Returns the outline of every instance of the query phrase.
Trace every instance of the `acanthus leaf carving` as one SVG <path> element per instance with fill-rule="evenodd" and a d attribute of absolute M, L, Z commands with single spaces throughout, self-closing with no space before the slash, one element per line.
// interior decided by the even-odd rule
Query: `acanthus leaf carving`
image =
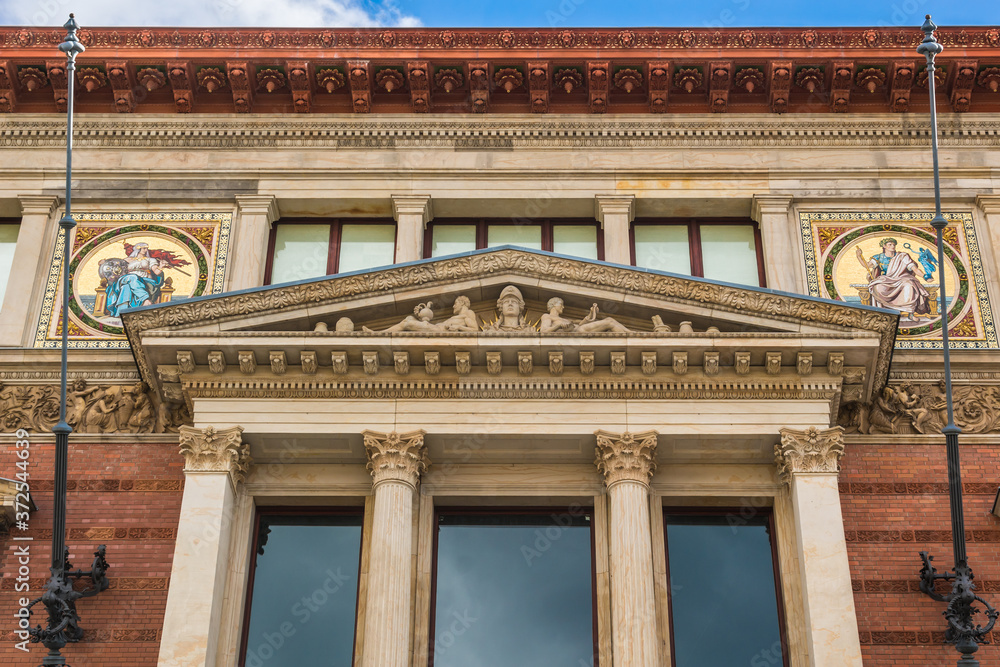
<path fill-rule="evenodd" d="M 401 482 L 415 489 L 421 476 L 428 468 L 430 464 L 424 441 L 425 432 L 421 430 L 400 434 L 396 432 L 382 433 L 366 430 L 362 434 L 368 462 L 367 467 L 373 478 L 373 485 L 391 481 Z"/>
<path fill-rule="evenodd" d="M 803 473 L 839 473 L 839 462 L 844 453 L 843 435 L 845 430 L 839 426 L 827 429 L 811 427 L 804 430 L 786 429 L 781 430 L 780 442 L 775 444 L 775 456 L 779 479 L 786 482 L 790 481 L 792 475 Z"/>
<path fill-rule="evenodd" d="M 596 448 L 595 465 L 603 476 L 607 487 L 622 482 L 636 482 L 648 486 L 656 466 L 654 458 L 658 433 L 652 430 L 636 434 L 626 432 L 620 434 L 603 431 L 595 432 L 597 443 Z"/>
<path fill-rule="evenodd" d="M 210 426 L 203 429 L 189 426 L 180 426 L 179 451 L 185 458 L 185 472 L 223 472 L 229 474 L 235 486 L 242 483 L 249 472 L 252 461 L 249 451 L 249 445 L 243 442 L 241 436 L 244 429 L 238 425 L 220 430 Z"/>

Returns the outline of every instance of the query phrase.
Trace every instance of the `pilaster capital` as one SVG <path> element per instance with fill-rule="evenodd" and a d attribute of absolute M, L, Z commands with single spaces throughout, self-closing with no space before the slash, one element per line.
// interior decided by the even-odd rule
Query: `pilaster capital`
<path fill-rule="evenodd" d="M 422 224 L 426 226 L 434 218 L 433 214 L 432 199 L 430 195 L 391 195 L 394 219 L 398 222 L 401 215 L 417 215 L 421 216 Z"/>
<path fill-rule="evenodd" d="M 647 486 L 656 467 L 654 459 L 658 433 L 652 430 L 636 434 L 626 432 L 619 434 L 599 430 L 594 433 L 597 439 L 595 465 L 604 476 L 606 485 L 609 489 L 618 482 L 633 481 Z"/>
<path fill-rule="evenodd" d="M 805 430 L 785 429 L 780 430 L 781 440 L 775 447 L 775 455 L 779 478 L 785 482 L 790 481 L 792 475 L 803 473 L 837 474 L 840 468 L 839 462 L 844 453 L 843 426 L 826 429 L 811 427 Z"/>
<path fill-rule="evenodd" d="M 34 215 L 51 216 L 57 207 L 60 201 L 59 197 L 51 195 L 19 195 L 18 198 L 21 207 L 22 215 Z"/>
<path fill-rule="evenodd" d="M 594 213 L 595 217 L 603 227 L 607 215 L 622 215 L 626 216 L 629 223 L 633 222 L 635 215 L 635 195 L 631 194 L 596 194 L 594 204 Z"/>
<path fill-rule="evenodd" d="M 278 205 L 276 196 L 271 194 L 257 195 L 236 195 L 237 208 L 240 215 L 261 215 L 265 216 L 269 225 L 280 217 Z"/>
<path fill-rule="evenodd" d="M 185 458 L 185 472 L 210 472 L 227 473 L 235 487 L 244 481 L 252 463 L 248 445 L 241 440 L 243 428 L 239 426 L 222 429 L 217 429 L 211 426 L 203 429 L 182 425 L 179 429 L 179 438 L 180 452 Z"/>
<path fill-rule="evenodd" d="M 430 464 L 424 441 L 425 432 L 421 430 L 403 434 L 392 432 L 387 434 L 367 430 L 362 433 L 368 461 L 367 468 L 372 473 L 374 487 L 385 481 L 399 481 L 415 489 L 421 476 L 427 469 Z"/>
<path fill-rule="evenodd" d="M 754 194 L 752 200 L 751 218 L 760 224 L 764 215 L 787 215 L 789 209 L 794 199 L 791 195 L 769 194 Z"/>
<path fill-rule="evenodd" d="M 981 194 L 976 196 L 976 205 L 985 213 L 989 215 L 1000 214 L 1000 194 Z"/>

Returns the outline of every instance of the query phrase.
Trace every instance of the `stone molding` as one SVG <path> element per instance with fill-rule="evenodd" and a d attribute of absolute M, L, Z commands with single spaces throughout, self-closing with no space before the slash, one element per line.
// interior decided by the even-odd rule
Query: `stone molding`
<path fill-rule="evenodd" d="M 400 195 L 392 194 L 391 198 L 393 210 L 393 217 L 398 222 L 401 215 L 420 215 L 424 227 L 434 218 L 432 199 L 430 195 Z"/>
<path fill-rule="evenodd" d="M 60 202 L 60 198 L 55 196 L 47 195 L 19 195 L 18 198 L 21 206 L 22 216 L 34 215 L 51 216 L 58 206 Z"/>
<path fill-rule="evenodd" d="M 638 148 L 755 147 L 774 149 L 785 147 L 925 147 L 930 139 L 929 121 L 898 114 L 881 114 L 807 118 L 768 114 L 719 114 L 643 117 L 553 118 L 541 115 L 491 117 L 489 124 L 458 117 L 360 118 L 350 115 L 337 116 L 335 120 L 279 115 L 248 119 L 144 114 L 140 116 L 86 114 L 76 121 L 80 136 L 75 139 L 77 147 L 180 148 L 288 149 L 298 152 L 311 148 L 400 150 L 410 148 L 488 149 L 493 148 Z M 29 148 L 65 148 L 60 133 L 65 131 L 65 120 L 57 115 L 11 115 L 0 129 L 0 147 Z M 1000 120 L 989 118 L 970 119 L 958 114 L 940 118 L 940 144 L 943 148 L 967 146 L 982 149 L 1000 145 Z"/>
<path fill-rule="evenodd" d="M 756 222 L 760 223 L 763 216 L 771 214 L 780 215 L 787 215 L 794 198 L 790 195 L 770 194 L 753 194 L 752 201 L 751 218 Z"/>
<path fill-rule="evenodd" d="M 269 225 L 280 217 L 280 214 L 276 195 L 270 194 L 263 194 L 259 195 L 235 195 L 239 215 L 264 215 Z"/>
<path fill-rule="evenodd" d="M 244 482 L 253 462 L 249 450 L 249 445 L 243 442 L 241 436 L 243 429 L 240 425 L 222 429 L 216 429 L 210 426 L 203 429 L 189 426 L 180 426 L 179 451 L 185 458 L 184 472 L 209 472 L 228 473 L 235 487 Z"/>
<path fill-rule="evenodd" d="M 637 434 L 600 431 L 595 432 L 597 442 L 595 462 L 599 472 L 604 476 L 605 484 L 609 489 L 617 483 L 630 481 L 639 483 L 648 488 L 652 475 L 656 468 L 654 458 L 658 434 L 654 429 Z"/>
<path fill-rule="evenodd" d="M 811 427 L 805 430 L 782 429 L 780 442 L 775 445 L 775 455 L 779 479 L 789 483 L 791 475 L 805 473 L 837 474 L 840 468 L 839 462 L 844 453 L 844 429 L 840 427 L 825 429 Z"/>
<path fill-rule="evenodd" d="M 594 215 L 603 228 L 606 216 L 611 215 L 622 215 L 626 216 L 629 223 L 633 222 L 635 215 L 635 194 L 624 195 L 618 194 L 597 194 L 594 198 Z"/>
<path fill-rule="evenodd" d="M 1000 214 L 1000 194 L 981 194 L 976 196 L 976 204 L 986 215 L 996 215 Z"/>
<path fill-rule="evenodd" d="M 377 487 L 380 483 L 391 481 L 401 482 L 415 489 L 419 483 L 420 477 L 426 471 L 430 464 L 424 440 L 425 431 L 421 430 L 400 434 L 396 432 L 384 433 L 367 430 L 362 433 L 368 461 L 367 468 L 373 476 L 373 487 Z"/>

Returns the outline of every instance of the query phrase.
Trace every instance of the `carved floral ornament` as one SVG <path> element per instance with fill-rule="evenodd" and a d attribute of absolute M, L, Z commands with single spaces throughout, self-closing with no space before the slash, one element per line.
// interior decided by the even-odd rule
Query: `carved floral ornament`
<path fill-rule="evenodd" d="M 424 441 L 425 432 L 421 430 L 400 434 L 396 432 L 384 433 L 367 430 L 362 433 L 368 461 L 367 467 L 372 475 L 374 485 L 392 481 L 401 482 L 413 488 L 417 486 L 420 476 L 426 471 L 430 464 Z"/>
<path fill-rule="evenodd" d="M 775 445 L 775 457 L 778 469 L 779 479 L 789 482 L 791 475 L 805 473 L 839 473 L 839 462 L 844 453 L 843 437 L 844 429 L 840 427 L 825 429 L 811 427 L 805 430 L 782 429 L 780 442 Z"/>
<path fill-rule="evenodd" d="M 597 442 L 595 464 L 602 475 L 608 488 L 620 482 L 636 482 L 648 486 L 656 466 L 654 459 L 658 433 L 653 430 L 635 434 L 626 432 L 620 434 L 603 431 L 595 432 Z"/>
<path fill-rule="evenodd" d="M 185 472 L 224 472 L 230 474 L 234 484 L 242 484 L 249 472 L 252 461 L 249 452 L 249 446 L 240 439 L 244 428 L 237 426 L 218 430 L 213 427 L 201 429 L 188 426 L 180 426 L 179 451 L 185 458 Z"/>

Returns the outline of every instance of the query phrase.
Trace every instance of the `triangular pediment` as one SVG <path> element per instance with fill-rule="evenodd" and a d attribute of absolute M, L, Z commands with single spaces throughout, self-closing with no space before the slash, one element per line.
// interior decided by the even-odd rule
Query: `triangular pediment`
<path fill-rule="evenodd" d="M 458 373 L 466 363 L 498 376 L 504 367 L 524 376 L 558 356 L 559 368 L 591 363 L 620 376 L 632 366 L 649 377 L 657 366 L 685 374 L 690 367 L 711 376 L 722 366 L 742 373 L 748 355 L 752 366 L 792 366 L 799 375 L 811 375 L 813 366 L 824 366 L 832 373 L 854 373 L 864 395 L 885 383 L 896 329 L 896 313 L 843 303 L 514 248 L 505 247 L 377 269 L 231 293 L 126 311 L 122 320 L 144 379 L 155 385 L 175 384 L 183 369 L 201 366 L 220 376 L 220 368 L 250 376 L 260 366 L 281 377 L 296 367 L 305 374 L 337 372 L 337 354 L 347 366 L 369 371 L 394 368 L 398 374 L 432 362 Z M 498 300 L 505 295 L 511 303 L 506 313 Z M 556 297 L 563 307 L 550 312 Z M 244 353 L 257 349 L 252 362 Z"/>

